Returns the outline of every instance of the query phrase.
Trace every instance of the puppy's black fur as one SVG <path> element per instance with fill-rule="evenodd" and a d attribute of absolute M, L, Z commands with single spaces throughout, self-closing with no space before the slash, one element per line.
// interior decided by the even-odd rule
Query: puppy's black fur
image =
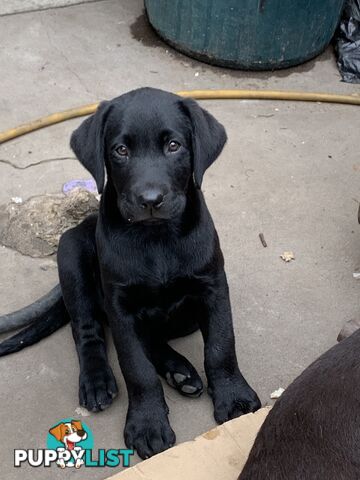
<path fill-rule="evenodd" d="M 360 474 L 360 336 L 360 329 L 325 353 L 311 365 L 289 386 L 270 412 L 259 432 L 239 480 L 360 480 Z"/>
<path fill-rule="evenodd" d="M 116 383 L 107 359 L 102 320 L 107 319 L 111 329 L 128 392 L 129 406 L 124 434 L 126 446 L 135 448 L 141 457 L 148 457 L 169 447 L 176 441 L 168 420 L 168 411 L 158 374 L 184 395 L 197 396 L 202 392 L 202 380 L 191 363 L 168 345 L 169 339 L 189 334 L 200 328 L 205 344 L 205 366 L 209 391 L 213 399 L 215 420 L 219 423 L 260 408 L 259 399 L 240 373 L 237 363 L 228 288 L 218 237 L 200 189 L 204 173 L 221 152 L 226 141 L 225 129 L 195 102 L 160 90 L 146 88 L 137 90 L 101 104 L 96 113 L 82 123 L 72 136 L 71 146 L 82 164 L 91 172 L 102 195 L 99 215 L 87 218 L 83 223 L 63 235 L 59 244 L 58 261 L 63 300 L 70 317 L 80 364 L 80 403 L 92 411 L 106 409 L 117 392 Z"/>

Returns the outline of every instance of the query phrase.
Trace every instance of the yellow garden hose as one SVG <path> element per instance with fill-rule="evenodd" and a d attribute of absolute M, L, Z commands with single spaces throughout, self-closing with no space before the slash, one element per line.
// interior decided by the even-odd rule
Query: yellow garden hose
<path fill-rule="evenodd" d="M 360 95 L 356 94 L 349 95 L 345 95 L 290 91 L 274 91 L 252 90 L 191 90 L 175 92 L 180 96 L 189 97 L 200 100 L 213 99 L 242 99 L 265 100 L 275 100 L 298 101 L 332 103 L 356 105 L 360 105 Z M 92 114 L 97 110 L 98 102 L 80 107 L 55 113 L 5 131 L 0 132 L 0 144 L 4 143 L 10 140 L 42 128 L 74 118 Z"/>
<path fill-rule="evenodd" d="M 53 125 L 73 118 L 89 115 L 95 112 L 98 105 L 98 103 L 95 103 L 84 106 L 75 108 L 52 114 L 19 126 L 14 128 L 9 129 L 0 133 L 0 144 L 1 144 L 10 140 L 45 127 Z"/>

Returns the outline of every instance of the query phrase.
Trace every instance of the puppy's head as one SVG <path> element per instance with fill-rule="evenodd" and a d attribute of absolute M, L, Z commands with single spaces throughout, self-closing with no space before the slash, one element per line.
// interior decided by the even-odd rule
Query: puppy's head
<path fill-rule="evenodd" d="M 72 422 L 60 423 L 49 430 L 49 433 L 53 435 L 57 440 L 65 444 L 66 448 L 72 449 L 76 443 L 87 438 L 87 434 L 83 428 L 81 422 L 76 420 L 70 421 Z"/>
<path fill-rule="evenodd" d="M 205 170 L 212 164 L 221 152 L 226 141 L 226 134 L 222 125 L 211 115 L 191 99 L 184 99 L 174 94 L 151 88 L 143 88 L 125 94 L 111 101 L 102 103 L 94 115 L 84 121 L 71 137 L 71 147 L 80 161 L 95 178 L 99 193 L 103 191 L 105 180 L 105 171 L 116 192 L 119 211 L 124 218 L 131 222 L 155 223 L 169 220 L 181 215 L 186 203 L 186 197 L 190 182 L 194 182 L 196 187 L 200 188 Z"/>

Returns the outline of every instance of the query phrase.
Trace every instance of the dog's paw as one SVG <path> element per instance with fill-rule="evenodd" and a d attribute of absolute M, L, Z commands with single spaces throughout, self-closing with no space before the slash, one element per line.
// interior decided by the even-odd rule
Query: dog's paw
<path fill-rule="evenodd" d="M 198 397 L 202 394 L 203 390 L 203 385 L 201 379 L 197 373 L 189 372 L 181 372 L 168 371 L 165 376 L 167 383 L 172 387 L 179 391 L 183 395 L 190 397 Z"/>
<path fill-rule="evenodd" d="M 229 378 L 216 382 L 216 384 L 213 388 L 209 388 L 209 393 L 213 399 L 214 407 L 214 416 L 217 423 L 221 424 L 227 421 L 245 414 L 255 412 L 261 407 L 261 403 L 256 393 L 246 382 L 242 377 L 237 377 L 233 378 Z"/>
<path fill-rule="evenodd" d="M 81 468 L 82 465 L 84 465 L 84 460 L 80 459 L 77 459 L 75 463 L 75 468 L 77 469 Z"/>
<path fill-rule="evenodd" d="M 173 446 L 176 440 L 175 435 L 169 423 L 167 416 L 166 411 L 162 409 L 155 411 L 151 409 L 142 409 L 132 408 L 128 413 L 124 434 L 125 443 L 127 448 L 136 450 L 139 456 L 144 460 Z"/>
<path fill-rule="evenodd" d="M 108 365 L 100 369 L 93 369 L 90 371 L 82 370 L 80 374 L 79 384 L 79 399 L 80 405 L 93 412 L 104 410 L 111 405 L 112 401 L 116 396 L 118 392 L 116 381 L 112 371 Z"/>

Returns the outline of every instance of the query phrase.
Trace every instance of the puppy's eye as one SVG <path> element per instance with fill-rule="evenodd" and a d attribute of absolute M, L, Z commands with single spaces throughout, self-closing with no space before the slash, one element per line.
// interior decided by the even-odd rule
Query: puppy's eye
<path fill-rule="evenodd" d="M 172 140 L 174 141 L 170 141 L 167 147 L 168 152 L 174 153 L 175 152 L 179 150 L 180 146 L 181 146 L 179 142 Z"/>
<path fill-rule="evenodd" d="M 127 147 L 124 145 L 120 145 L 120 146 L 115 149 L 117 150 L 115 150 L 118 155 L 123 157 L 128 156 L 128 152 L 129 154 Z"/>

